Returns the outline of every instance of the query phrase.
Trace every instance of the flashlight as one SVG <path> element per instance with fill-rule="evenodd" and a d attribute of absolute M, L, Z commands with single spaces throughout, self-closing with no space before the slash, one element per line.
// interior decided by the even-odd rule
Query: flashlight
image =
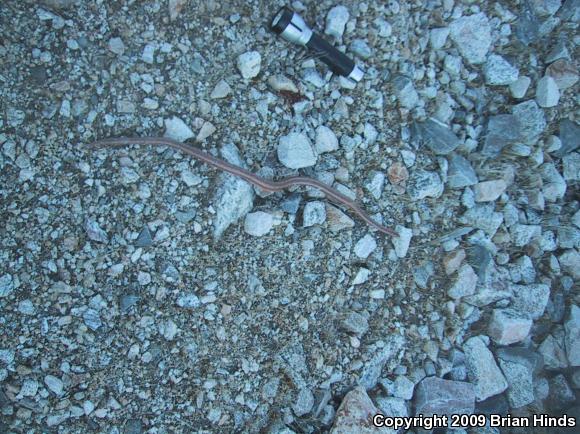
<path fill-rule="evenodd" d="M 272 30 L 290 42 L 307 47 L 315 52 L 316 56 L 326 63 L 333 72 L 357 82 L 361 80 L 364 74 L 363 70 L 355 64 L 353 60 L 337 49 L 309 28 L 304 21 L 298 14 L 287 7 L 282 7 L 274 17 L 271 24 Z"/>

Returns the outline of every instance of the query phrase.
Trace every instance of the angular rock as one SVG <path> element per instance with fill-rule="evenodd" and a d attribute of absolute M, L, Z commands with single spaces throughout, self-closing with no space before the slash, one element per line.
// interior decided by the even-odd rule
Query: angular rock
<path fill-rule="evenodd" d="M 480 337 L 471 337 L 463 346 L 469 381 L 473 384 L 477 401 L 482 401 L 490 397 L 503 392 L 508 386 L 506 379 L 498 367 L 494 358 L 491 352 Z"/>
<path fill-rule="evenodd" d="M 379 412 L 367 394 L 364 388 L 359 386 L 355 388 L 345 395 L 337 411 L 334 423 L 330 433 L 333 434 L 377 434 L 382 431 L 374 426 L 372 422 L 372 417 Z"/>
<path fill-rule="evenodd" d="M 542 234 L 542 230 L 541 226 L 537 225 L 531 225 L 515 224 L 510 227 L 510 234 L 513 242 L 515 246 L 520 247 L 524 246 L 528 244 L 533 240 L 541 238 Z"/>
<path fill-rule="evenodd" d="M 513 66 L 501 56 L 494 54 L 490 54 L 488 57 L 484 67 L 484 73 L 487 85 L 508 85 L 515 82 L 518 78 L 519 74 L 518 68 Z"/>
<path fill-rule="evenodd" d="M 214 238 L 219 238 L 227 228 L 231 224 L 247 214 L 253 208 L 254 191 L 251 185 L 245 181 L 226 173 L 220 175 L 220 182 L 218 187 L 215 192 L 213 201 L 216 212 L 213 234 Z M 225 144 L 221 150 L 222 155 L 229 163 L 242 167 L 246 166 L 240 157 L 238 149 L 232 144 Z"/>
<path fill-rule="evenodd" d="M 484 62 L 492 41 L 491 34 L 491 28 L 487 16 L 483 13 L 476 14 L 459 18 L 453 21 L 450 26 L 450 36 L 453 41 L 464 58 L 471 64 L 479 64 Z"/>
<path fill-rule="evenodd" d="M 257 237 L 262 236 L 266 234 L 270 231 L 273 226 L 274 221 L 272 214 L 260 211 L 252 213 L 248 213 L 245 218 L 244 227 L 244 231 L 250 235 L 257 236 Z"/>
<path fill-rule="evenodd" d="M 164 122 L 166 130 L 164 136 L 182 142 L 186 140 L 195 136 L 192 130 L 186 125 L 184 121 L 174 116 L 174 117 L 165 120 Z"/>
<path fill-rule="evenodd" d="M 369 234 L 367 234 L 356 243 L 354 248 L 354 252 L 356 256 L 362 259 L 366 259 L 376 248 L 377 244 L 374 238 Z"/>
<path fill-rule="evenodd" d="M 493 204 L 477 205 L 468 210 L 461 216 L 460 221 L 464 224 L 482 229 L 484 231 L 491 237 L 493 237 L 503 221 L 503 213 L 495 212 Z"/>
<path fill-rule="evenodd" d="M 441 415 L 451 416 L 453 414 L 472 414 L 474 410 L 475 400 L 475 390 L 472 384 L 465 382 L 446 380 L 435 377 L 427 377 L 420 382 L 416 388 L 415 401 L 415 414 L 424 416 Z"/>
<path fill-rule="evenodd" d="M 409 78 L 405 76 L 398 76 L 393 79 L 393 87 L 395 95 L 396 95 L 401 106 L 407 109 L 413 109 L 417 104 L 419 100 L 419 96 L 414 86 L 413 81 Z"/>
<path fill-rule="evenodd" d="M 230 94 L 231 92 L 231 88 L 229 84 L 224 80 L 222 78 L 216 85 L 210 95 L 211 100 L 212 99 L 219 99 L 224 98 Z"/>
<path fill-rule="evenodd" d="M 329 128 L 323 125 L 317 126 L 316 132 L 315 147 L 318 154 L 334 151 L 338 149 L 338 140 L 334 132 Z"/>
<path fill-rule="evenodd" d="M 414 232 L 411 229 L 398 225 L 395 229 L 399 235 L 398 237 L 392 239 L 392 241 L 397 257 L 401 258 L 405 257 L 408 251 L 411 240 Z"/>
<path fill-rule="evenodd" d="M 326 220 L 326 212 L 325 203 L 318 201 L 307 202 L 304 208 L 303 215 L 303 227 L 309 227 L 315 225 L 319 225 L 323 224 Z"/>
<path fill-rule="evenodd" d="M 259 74 L 261 66 L 261 56 L 259 52 L 255 51 L 250 51 L 242 54 L 238 56 L 237 62 L 237 66 L 241 74 L 244 79 L 251 79 L 255 77 Z"/>
<path fill-rule="evenodd" d="M 550 76 L 546 76 L 538 81 L 536 89 L 536 101 L 539 106 L 545 108 L 555 107 L 559 103 L 560 93 L 556 81 Z"/>
<path fill-rule="evenodd" d="M 434 50 L 438 50 L 444 47 L 451 29 L 444 27 L 442 28 L 435 28 L 430 30 L 430 38 L 429 38 L 431 46 Z"/>
<path fill-rule="evenodd" d="M 474 187 L 475 201 L 478 202 L 487 202 L 494 201 L 506 190 L 507 186 L 506 182 L 502 179 L 494 180 L 477 183 Z"/>
<path fill-rule="evenodd" d="M 279 91 L 285 91 L 295 93 L 299 93 L 299 90 L 292 80 L 285 76 L 281 75 L 275 75 L 268 78 L 268 83 L 274 90 Z"/>
<path fill-rule="evenodd" d="M 566 59 L 559 59 L 546 68 L 546 76 L 552 77 L 560 90 L 565 90 L 575 85 L 579 79 L 578 71 L 574 63 Z"/>
<path fill-rule="evenodd" d="M 454 132 L 446 126 L 435 120 L 431 119 L 428 119 L 423 122 L 416 122 L 413 126 L 413 136 L 414 140 L 424 144 L 434 153 L 438 155 L 445 155 L 451 153 L 459 146 L 460 142 L 458 138 Z"/>
<path fill-rule="evenodd" d="M 511 285 L 511 289 L 513 293 L 513 298 L 510 307 L 517 311 L 522 315 L 535 320 L 539 319 L 543 314 L 548 303 L 550 292 L 550 287 L 545 284 L 531 284 L 529 285 Z"/>
<path fill-rule="evenodd" d="M 497 156 L 506 145 L 516 143 L 524 139 L 524 135 L 522 132 L 520 121 L 516 115 L 502 114 L 490 117 L 487 127 L 487 132 L 482 150 L 482 154 L 486 156 Z"/>
<path fill-rule="evenodd" d="M 544 131 L 547 125 L 544 115 L 544 112 L 537 106 L 536 102 L 532 100 L 529 100 L 512 107 L 512 112 L 518 121 L 520 126 L 521 138 L 525 144 L 533 145 Z"/>
<path fill-rule="evenodd" d="M 524 97 L 531 83 L 531 79 L 526 76 L 520 76 L 518 79 L 509 85 L 510 92 L 512 96 L 517 99 L 525 98 Z"/>
<path fill-rule="evenodd" d="M 415 201 L 423 199 L 427 197 L 431 197 L 438 198 L 443 192 L 444 186 L 441 179 L 437 173 L 423 170 L 417 170 L 412 173 L 409 179 L 407 191 L 411 199 Z"/>
<path fill-rule="evenodd" d="M 355 221 L 339 209 L 331 205 L 326 204 L 326 218 L 328 225 L 329 230 L 333 232 L 337 232 L 341 230 L 346 229 L 353 228 L 355 225 Z"/>
<path fill-rule="evenodd" d="M 383 347 L 374 353 L 373 357 L 366 363 L 359 379 L 358 384 L 365 388 L 367 391 L 375 387 L 381 375 L 382 370 L 386 365 L 388 369 L 393 369 L 399 362 L 405 350 L 405 338 L 399 335 L 390 335 L 384 340 L 386 341 Z"/>
<path fill-rule="evenodd" d="M 459 154 L 453 153 L 448 158 L 449 165 L 447 178 L 447 182 L 450 188 L 457 189 L 461 189 L 467 186 L 473 185 L 478 182 L 477 176 L 470 162 Z"/>
<path fill-rule="evenodd" d="M 569 363 L 566 354 L 564 338 L 564 334 L 559 332 L 557 330 L 552 334 L 548 335 L 541 344 L 538 349 L 540 353 L 543 357 L 546 369 L 554 370 L 558 370 L 567 368 Z"/>
<path fill-rule="evenodd" d="M 325 34 L 332 36 L 338 40 L 341 40 L 347 23 L 349 19 L 349 13 L 346 7 L 341 5 L 337 5 L 330 9 L 326 17 Z"/>
<path fill-rule="evenodd" d="M 531 319 L 521 315 L 515 309 L 494 309 L 488 327 L 488 334 L 494 341 L 497 345 L 510 345 L 514 343 L 523 341 L 528 336 L 533 323 Z"/>
<path fill-rule="evenodd" d="M 478 278 L 472 267 L 467 264 L 463 264 L 459 270 L 457 279 L 451 288 L 447 292 L 448 296 L 452 298 L 457 299 L 468 296 L 474 294 L 477 284 Z"/>
<path fill-rule="evenodd" d="M 563 159 L 563 173 L 565 181 L 580 181 L 580 153 L 575 152 L 564 156 Z"/>
<path fill-rule="evenodd" d="M 316 165 L 317 157 L 312 148 L 310 141 L 307 136 L 301 133 L 292 133 L 281 137 L 279 141 L 279 145 L 277 149 L 278 158 L 283 165 L 292 169 L 297 169 Z"/>
<path fill-rule="evenodd" d="M 559 137 L 561 141 L 562 145 L 560 149 L 555 153 L 556 156 L 561 157 L 569 153 L 574 151 L 580 147 L 580 126 L 574 122 L 567 119 L 565 119 L 560 122 L 560 133 Z"/>
<path fill-rule="evenodd" d="M 519 408 L 525 405 L 529 404 L 535 400 L 533 383 L 534 367 L 534 361 L 526 358 L 525 352 L 528 350 L 521 348 L 508 348 L 498 351 L 498 362 L 508 382 L 507 397 L 511 408 Z"/>
<path fill-rule="evenodd" d="M 571 276 L 576 279 L 580 279 L 580 253 L 574 249 L 569 249 L 557 258 L 563 271 Z"/>
<path fill-rule="evenodd" d="M 466 257 L 465 250 L 461 249 L 452 252 L 443 258 L 443 263 L 445 272 L 448 276 L 452 274 L 459 269 L 461 264 Z"/>
<path fill-rule="evenodd" d="M 341 328 L 346 331 L 358 335 L 362 335 L 367 332 L 368 328 L 369 328 L 367 316 L 357 312 L 350 312 L 341 322 Z"/>
<path fill-rule="evenodd" d="M 300 417 L 310 413 L 314 405 L 314 397 L 310 389 L 306 388 L 302 388 L 299 392 L 295 402 L 292 407 L 293 410 L 296 416 Z"/>
<path fill-rule="evenodd" d="M 543 184 L 542 191 L 546 201 L 553 202 L 563 198 L 566 192 L 567 186 L 565 179 L 560 175 L 553 162 L 545 163 L 540 167 L 540 173 L 542 177 Z"/>

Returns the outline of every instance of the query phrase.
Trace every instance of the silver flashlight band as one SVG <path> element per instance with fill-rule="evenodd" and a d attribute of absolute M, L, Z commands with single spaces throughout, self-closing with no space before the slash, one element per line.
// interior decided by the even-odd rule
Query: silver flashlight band
<path fill-rule="evenodd" d="M 290 42 L 305 46 L 310 40 L 312 36 L 313 32 L 306 24 L 302 18 L 298 14 L 294 13 L 289 24 L 284 31 L 280 34 L 282 37 Z M 280 19 L 282 15 L 281 11 L 274 19 L 272 22 L 273 26 L 277 24 Z"/>

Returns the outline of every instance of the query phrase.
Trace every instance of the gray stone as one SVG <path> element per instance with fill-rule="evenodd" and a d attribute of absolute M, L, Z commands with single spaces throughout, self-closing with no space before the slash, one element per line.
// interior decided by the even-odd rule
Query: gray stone
<path fill-rule="evenodd" d="M 345 6 L 337 5 L 330 9 L 326 17 L 325 34 L 332 36 L 338 40 L 342 39 L 343 34 L 347 23 L 349 19 L 349 14 L 348 10 Z"/>
<path fill-rule="evenodd" d="M 317 126 L 316 132 L 315 147 L 318 154 L 334 151 L 338 149 L 338 140 L 334 132 L 329 128 L 323 125 Z"/>
<path fill-rule="evenodd" d="M 511 285 L 511 289 L 513 293 L 512 303 L 510 307 L 527 317 L 536 320 L 542 316 L 548 303 L 550 292 L 550 288 L 547 284 L 539 284 L 521 285 Z"/>
<path fill-rule="evenodd" d="M 448 296 L 452 298 L 457 299 L 468 296 L 474 294 L 477 284 L 478 278 L 472 267 L 468 264 L 463 264 L 459 270 L 458 275 L 456 280 L 452 286 L 447 292 Z"/>
<path fill-rule="evenodd" d="M 423 122 L 416 122 L 413 127 L 413 137 L 416 141 L 424 143 L 432 152 L 438 155 L 445 155 L 451 153 L 459 146 L 460 142 L 458 138 L 454 132 L 446 126 L 435 120 L 431 119 L 428 119 Z"/>
<path fill-rule="evenodd" d="M 522 315 L 517 311 L 513 309 L 494 309 L 488 327 L 488 334 L 494 341 L 497 345 L 510 345 L 514 343 L 523 341 L 529 334 L 532 324 L 532 320 Z"/>
<path fill-rule="evenodd" d="M 261 56 L 259 52 L 255 51 L 250 51 L 242 54 L 238 56 L 237 62 L 237 66 L 243 78 L 247 80 L 251 79 L 255 77 L 259 74 L 261 66 Z"/>
<path fill-rule="evenodd" d="M 565 181 L 580 181 L 580 153 L 576 152 L 563 156 L 563 173 Z"/>
<path fill-rule="evenodd" d="M 369 59 L 372 55 L 372 50 L 365 39 L 354 39 L 350 45 L 350 50 L 356 55 L 364 59 Z"/>
<path fill-rule="evenodd" d="M 216 212 L 216 217 L 214 220 L 214 226 L 213 235 L 215 239 L 220 238 L 223 233 L 230 225 L 249 212 L 253 208 L 254 191 L 252 186 L 247 182 L 229 174 L 221 174 L 219 185 L 215 192 L 213 201 Z M 225 144 L 221 150 L 222 155 L 229 163 L 242 167 L 246 166 L 240 157 L 238 149 L 232 144 Z"/>
<path fill-rule="evenodd" d="M 507 186 L 506 182 L 502 179 L 497 180 L 493 180 L 481 182 L 474 186 L 475 202 L 486 202 L 495 201 L 506 190 Z"/>
<path fill-rule="evenodd" d="M 389 417 L 409 417 L 409 410 L 406 403 L 404 399 L 393 397 L 387 397 L 379 396 L 375 398 L 376 404 L 381 413 Z M 391 429 L 389 433 L 395 434 L 397 431 Z M 389 429 L 384 432 L 388 433 Z"/>
<path fill-rule="evenodd" d="M 451 189 L 459 189 L 476 184 L 478 181 L 477 176 L 470 162 L 459 154 L 453 153 L 448 158 L 449 165 L 447 177 L 447 183 Z"/>
<path fill-rule="evenodd" d="M 385 366 L 389 369 L 393 369 L 399 362 L 404 352 L 405 338 L 399 335 L 390 335 L 385 340 L 384 346 L 378 349 L 374 352 L 372 357 L 365 365 L 359 379 L 358 384 L 369 390 L 375 387 L 381 375 L 382 371 Z"/>
<path fill-rule="evenodd" d="M 549 399 L 552 407 L 559 408 L 565 408 L 577 400 L 574 392 L 569 385 L 564 375 L 563 374 L 559 374 L 549 380 L 549 390 L 550 390 L 548 399 Z"/>
<path fill-rule="evenodd" d="M 544 131 L 547 125 L 543 110 L 538 107 L 535 101 L 529 100 L 512 107 L 512 112 L 518 121 L 520 128 L 521 138 L 525 144 L 533 145 Z"/>
<path fill-rule="evenodd" d="M 487 85 L 509 85 L 517 80 L 519 75 L 519 71 L 518 68 L 513 66 L 501 56 L 494 54 L 490 54 L 484 66 L 484 73 Z"/>
<path fill-rule="evenodd" d="M 222 78 L 216 85 L 210 95 L 211 100 L 212 99 L 219 99 L 224 98 L 230 94 L 231 92 L 231 88 L 229 84 L 224 80 Z"/>
<path fill-rule="evenodd" d="M 174 116 L 174 117 L 165 120 L 164 122 L 166 130 L 164 136 L 182 142 L 186 140 L 195 136 L 192 130 L 186 125 L 184 121 Z"/>
<path fill-rule="evenodd" d="M 567 186 L 565 179 L 560 175 L 553 162 L 545 163 L 540 167 L 540 172 L 543 182 L 542 190 L 545 200 L 551 202 L 555 202 L 558 200 L 563 198 L 566 192 Z"/>
<path fill-rule="evenodd" d="M 506 379 L 498 367 L 492 354 L 480 337 L 472 337 L 462 346 L 465 354 L 467 371 L 470 382 L 474 384 L 475 395 L 478 402 L 503 392 L 508 386 Z"/>
<path fill-rule="evenodd" d="M 413 382 L 403 375 L 399 375 L 393 383 L 392 388 L 392 393 L 395 397 L 407 400 L 412 400 L 415 385 Z"/>
<path fill-rule="evenodd" d="M 484 62 L 492 41 L 490 25 L 487 16 L 483 13 L 476 14 L 459 18 L 453 21 L 450 26 L 450 36 L 453 41 L 464 58 L 471 64 L 479 64 Z"/>
<path fill-rule="evenodd" d="M 250 235 L 257 236 L 257 237 L 262 236 L 268 233 L 273 227 L 274 221 L 272 214 L 260 211 L 252 213 L 248 213 L 245 218 L 244 227 L 244 231 Z"/>
<path fill-rule="evenodd" d="M 148 247 L 152 245 L 153 244 L 153 240 L 151 234 L 151 233 L 147 225 L 145 225 L 139 234 L 135 242 L 135 246 L 138 247 Z"/>
<path fill-rule="evenodd" d="M 317 157 L 312 148 L 310 141 L 307 136 L 301 133 L 292 133 L 281 137 L 279 141 L 279 145 L 277 149 L 278 158 L 283 165 L 292 169 L 297 169 L 316 165 Z"/>
<path fill-rule="evenodd" d="M 434 265 L 432 261 L 426 261 L 419 266 L 414 268 L 413 273 L 414 280 L 417 286 L 422 289 L 426 289 L 428 282 L 430 278 L 434 273 Z"/>
<path fill-rule="evenodd" d="M 511 408 L 519 408 L 534 401 L 533 374 L 527 366 L 509 361 L 499 358 L 499 364 L 507 380 L 509 386 L 507 390 L 507 398 Z"/>
<path fill-rule="evenodd" d="M 430 30 L 429 38 L 431 46 L 434 50 L 438 50 L 444 47 L 448 37 L 450 30 L 447 26 L 442 28 L 435 28 Z"/>
<path fill-rule="evenodd" d="M 11 294 L 14 288 L 14 284 L 12 275 L 8 274 L 5 274 L 0 277 L 0 298 L 6 297 Z"/>
<path fill-rule="evenodd" d="M 119 55 L 123 54 L 125 50 L 125 46 L 121 38 L 117 37 L 113 38 L 111 38 L 108 42 L 108 49 L 115 54 Z"/>
<path fill-rule="evenodd" d="M 553 15 L 560 9 L 562 1 L 560 0 L 531 0 L 528 2 L 532 9 L 535 14 L 540 17 L 545 17 Z"/>
<path fill-rule="evenodd" d="M 558 59 L 546 69 L 546 76 L 552 77 L 560 90 L 565 90 L 575 85 L 579 79 L 578 71 L 574 63 L 567 59 Z"/>
<path fill-rule="evenodd" d="M 318 201 L 307 202 L 304 208 L 303 215 L 303 227 L 309 227 L 315 225 L 319 225 L 323 224 L 326 220 L 326 212 L 325 203 Z"/>
<path fill-rule="evenodd" d="M 568 319 L 565 323 L 565 342 L 567 355 L 570 366 L 580 366 L 580 308 L 576 305 L 571 305 L 570 314 Z"/>
<path fill-rule="evenodd" d="M 420 382 L 416 388 L 415 405 L 415 414 L 424 416 L 441 415 L 451 416 L 453 414 L 472 414 L 474 410 L 475 400 L 475 390 L 472 384 L 465 382 L 446 380 L 435 377 L 427 377 Z"/>
<path fill-rule="evenodd" d="M 419 100 L 419 96 L 414 86 L 413 81 L 409 78 L 405 76 L 398 76 L 393 79 L 393 87 L 395 95 L 396 95 L 401 106 L 408 109 L 413 109 L 417 105 Z"/>
<path fill-rule="evenodd" d="M 64 385 L 63 381 L 59 378 L 52 375 L 46 375 L 44 379 L 44 381 L 49 390 L 51 391 L 58 396 L 59 396 L 63 395 L 64 391 Z"/>
<path fill-rule="evenodd" d="M 356 243 L 354 248 L 354 252 L 356 256 L 362 259 L 366 259 L 376 248 L 377 244 L 374 238 L 369 234 L 367 234 Z"/>
<path fill-rule="evenodd" d="M 555 154 L 556 156 L 561 157 L 573 151 L 574 151 L 580 147 L 580 127 L 575 122 L 565 119 L 560 122 L 560 132 L 559 137 L 562 143 L 561 147 Z"/>
<path fill-rule="evenodd" d="M 559 103 L 560 94 L 558 86 L 555 80 L 550 76 L 545 76 L 538 81 L 536 89 L 536 101 L 540 107 L 547 108 L 554 107 Z"/>
<path fill-rule="evenodd" d="M 364 388 L 359 386 L 348 392 L 342 401 L 337 411 L 333 426 L 330 432 L 332 434 L 374 434 L 378 432 L 378 429 L 372 425 L 372 419 L 379 411 L 375 406 L 367 394 Z"/>
<path fill-rule="evenodd" d="M 531 225 L 515 224 L 510 227 L 510 234 L 513 242 L 515 246 L 520 247 L 524 246 L 528 244 L 533 240 L 540 239 L 542 235 L 542 229 L 540 225 Z"/>
<path fill-rule="evenodd" d="M 369 328 L 367 316 L 357 312 L 350 312 L 341 322 L 341 327 L 346 331 L 358 335 L 362 335 L 367 332 L 368 328 Z"/>
<path fill-rule="evenodd" d="M 510 84 L 509 87 L 512 97 L 519 99 L 524 98 L 527 91 L 531 83 L 531 79 L 526 76 L 520 76 L 517 80 Z"/>
<path fill-rule="evenodd" d="M 383 172 L 373 171 L 375 172 L 371 172 L 371 176 L 369 180 L 365 185 L 368 191 L 370 192 L 374 199 L 378 200 L 381 198 L 384 187 L 385 180 L 386 176 Z"/>
<path fill-rule="evenodd" d="M 437 173 L 423 170 L 415 170 L 410 177 L 408 183 L 407 191 L 411 199 L 415 201 L 423 199 L 427 197 L 432 197 L 437 198 L 443 193 L 444 187 L 440 177 Z"/>
<path fill-rule="evenodd" d="M 292 407 L 293 410 L 296 416 L 300 417 L 310 413 L 314 405 L 314 397 L 310 389 L 306 388 L 302 388 L 299 392 L 295 402 Z"/>
<path fill-rule="evenodd" d="M 468 210 L 461 216 L 460 221 L 464 224 L 482 229 L 484 231 L 491 237 L 493 237 L 503 221 L 503 214 L 499 212 L 495 212 L 493 204 L 479 204 Z"/>
<path fill-rule="evenodd" d="M 486 156 L 497 156 L 505 146 L 515 143 L 525 138 L 522 132 L 520 121 L 516 115 L 502 114 L 490 117 L 487 127 L 487 132 L 482 150 L 482 154 Z"/>
<path fill-rule="evenodd" d="M 97 222 L 93 220 L 87 219 L 85 222 L 85 229 L 89 238 L 94 241 L 102 243 L 108 243 L 108 237 L 105 231 L 101 229 Z"/>
<path fill-rule="evenodd" d="M 397 225 L 395 229 L 399 236 L 392 239 L 392 241 L 397 257 L 402 258 L 406 256 L 408 251 L 413 234 L 412 230 L 399 225 Z"/>
<path fill-rule="evenodd" d="M 546 369 L 555 370 L 564 369 L 568 367 L 568 360 L 566 356 L 565 348 L 564 333 L 560 331 L 556 330 L 554 332 L 546 337 L 539 347 L 538 350 L 543 357 Z"/>
<path fill-rule="evenodd" d="M 355 226 L 355 221 L 346 214 L 339 209 L 331 205 L 326 204 L 326 218 L 328 225 L 329 230 L 333 232 L 337 232 L 346 229 L 351 228 Z"/>

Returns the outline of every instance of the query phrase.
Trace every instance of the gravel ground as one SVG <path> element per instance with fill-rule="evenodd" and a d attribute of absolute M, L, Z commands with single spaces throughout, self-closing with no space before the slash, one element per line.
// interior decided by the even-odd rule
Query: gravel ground
<path fill-rule="evenodd" d="M 2 235 L 0 242 L 0 432 L 144 433 L 187 432 L 343 433 L 395 432 L 370 428 L 364 418 L 379 411 L 388 415 L 463 413 L 579 415 L 580 361 L 580 239 L 578 65 L 580 2 L 575 0 L 358 2 L 308 1 L 291 3 L 313 27 L 365 68 L 365 78 L 357 85 L 334 75 L 309 53 L 268 32 L 269 19 L 284 3 L 276 1 L 160 1 L 6 0 L 0 6 L 0 147 Z M 189 143 L 270 179 L 299 174 L 314 177 L 357 199 L 373 218 L 400 233 L 395 239 L 378 232 L 347 211 L 334 206 L 312 187 L 271 195 L 169 148 L 139 146 L 91 151 L 83 145 L 108 137 L 165 135 Z M 489 426 L 469 432 L 500 432 Z"/>

